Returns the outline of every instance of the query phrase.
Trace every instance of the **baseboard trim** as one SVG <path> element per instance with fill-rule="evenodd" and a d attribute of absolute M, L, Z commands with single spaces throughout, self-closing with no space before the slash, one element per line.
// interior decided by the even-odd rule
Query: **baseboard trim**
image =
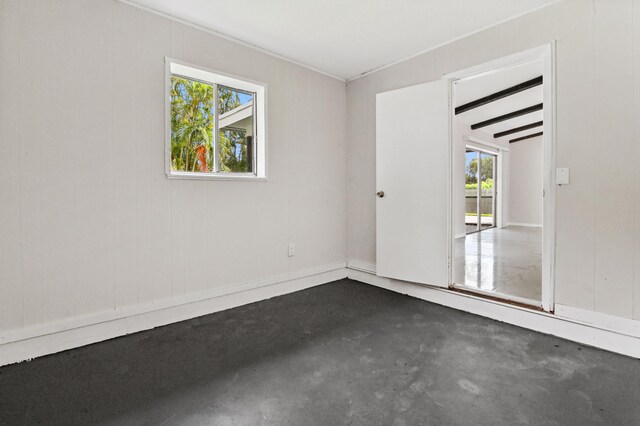
<path fill-rule="evenodd" d="M 569 306 L 556 303 L 555 308 L 555 314 L 559 317 L 586 325 L 621 334 L 640 339 L 640 321 L 601 313 L 584 309 Z"/>
<path fill-rule="evenodd" d="M 345 262 L 274 276 L 267 279 L 229 285 L 225 287 L 154 302 L 142 305 L 88 315 L 7 332 L 0 334 L 0 366 L 27 360 L 38 357 L 173 323 L 251 303 L 346 278 L 347 271 Z"/>
<path fill-rule="evenodd" d="M 560 304 L 556 304 L 555 315 L 439 288 L 424 286 L 376 276 L 374 263 L 349 260 L 348 266 L 343 263 L 280 275 L 261 280 L 234 285 L 115 311 L 104 312 L 7 332 L 0 334 L 0 366 L 14 363 L 181 321 L 301 290 L 345 278 L 419 298 L 423 300 L 559 337 L 569 340 L 640 359 L 640 321 L 622 318 Z"/>
<path fill-rule="evenodd" d="M 581 320 L 577 318 L 574 310 L 557 305 L 562 314 L 551 314 L 469 295 L 439 288 L 424 286 L 376 276 L 372 270 L 366 271 L 353 269 L 349 265 L 348 278 L 357 281 L 415 297 L 427 301 L 489 318 L 539 332 L 552 335 L 586 345 L 633 357 L 640 358 L 640 338 L 635 335 L 639 322 L 631 320 L 626 320 L 615 317 L 616 322 L 604 322 L 598 313 L 599 321 L 594 321 L 592 316 Z M 625 329 L 618 329 L 619 321 L 625 321 Z"/>
<path fill-rule="evenodd" d="M 364 261 L 354 260 L 348 260 L 347 264 L 347 268 L 348 272 L 354 270 L 364 272 L 375 275 L 376 273 L 376 264 Z"/>
<path fill-rule="evenodd" d="M 514 226 L 527 227 L 538 228 L 542 228 L 542 224 L 524 223 L 510 222 L 506 225 L 509 226 Z"/>

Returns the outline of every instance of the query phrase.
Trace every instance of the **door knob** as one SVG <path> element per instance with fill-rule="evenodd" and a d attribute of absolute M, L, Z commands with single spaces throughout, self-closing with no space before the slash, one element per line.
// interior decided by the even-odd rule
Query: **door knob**
<path fill-rule="evenodd" d="M 384 191 L 378 191 L 376 194 L 377 197 L 382 198 L 384 197 Z"/>

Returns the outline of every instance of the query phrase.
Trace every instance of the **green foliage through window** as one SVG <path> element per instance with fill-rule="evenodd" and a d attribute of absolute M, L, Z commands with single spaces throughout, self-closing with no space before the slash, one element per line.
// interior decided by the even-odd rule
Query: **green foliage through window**
<path fill-rule="evenodd" d="M 176 171 L 207 172 L 213 170 L 213 144 L 214 112 L 213 105 L 215 97 L 213 86 L 175 76 L 171 76 L 171 168 Z"/>
<path fill-rule="evenodd" d="M 481 182 L 493 178 L 493 173 L 494 161 L 492 157 L 483 155 L 481 161 Z M 467 184 L 477 184 L 478 164 L 477 158 L 473 158 L 468 164 L 466 168 L 466 175 L 465 179 Z"/>
<path fill-rule="evenodd" d="M 493 189 L 493 178 L 489 178 L 481 182 L 482 188 L 482 190 L 488 190 Z M 465 185 L 465 189 L 470 190 L 475 189 L 479 188 L 478 187 L 477 183 L 468 183 Z"/>
<path fill-rule="evenodd" d="M 252 143 L 253 121 L 253 103 L 254 95 L 223 86 L 203 83 L 171 75 L 171 170 L 175 171 L 208 173 L 213 171 L 228 172 L 251 172 L 253 167 Z M 218 131 L 218 137 L 214 139 L 216 112 L 221 123 L 224 119 L 227 124 Z M 218 112 L 214 106 L 217 89 L 218 95 Z M 218 151 L 219 163 L 216 166 L 216 143 Z"/>

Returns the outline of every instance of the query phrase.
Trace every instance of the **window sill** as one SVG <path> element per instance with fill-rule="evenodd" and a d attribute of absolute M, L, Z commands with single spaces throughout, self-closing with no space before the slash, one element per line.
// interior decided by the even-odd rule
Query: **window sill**
<path fill-rule="evenodd" d="M 167 178 L 173 180 L 198 180 L 239 181 L 262 182 L 266 182 L 267 178 L 248 173 L 208 173 L 206 174 L 202 173 L 180 172 L 170 172 L 166 174 Z"/>

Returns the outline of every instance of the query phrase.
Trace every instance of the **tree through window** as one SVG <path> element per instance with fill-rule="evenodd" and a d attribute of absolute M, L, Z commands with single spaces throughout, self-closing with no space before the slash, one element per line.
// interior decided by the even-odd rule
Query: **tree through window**
<path fill-rule="evenodd" d="M 257 92 L 234 86 L 228 82 L 251 86 L 253 84 L 203 71 L 199 72 L 205 76 L 210 76 L 212 81 L 176 72 L 170 72 L 170 165 L 168 173 L 175 175 L 211 175 L 230 174 L 257 175 L 257 153 L 256 144 L 260 142 L 256 136 L 258 108 L 260 105 L 264 115 L 264 98 L 259 106 L 260 97 Z M 183 65 L 179 71 L 191 70 Z M 225 84 L 215 80 L 218 76 Z"/>

